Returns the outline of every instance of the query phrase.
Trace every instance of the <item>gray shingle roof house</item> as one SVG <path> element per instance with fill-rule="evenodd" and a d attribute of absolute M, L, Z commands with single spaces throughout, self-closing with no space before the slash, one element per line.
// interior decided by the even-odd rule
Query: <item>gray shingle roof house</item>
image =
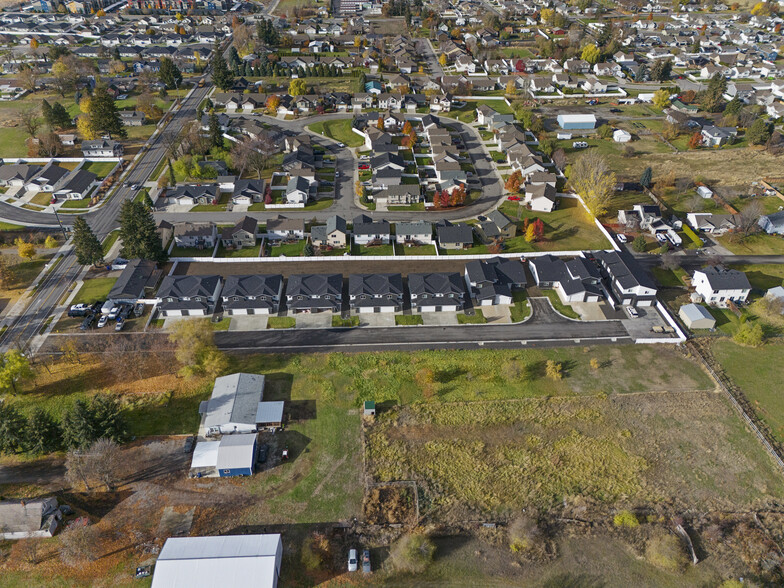
<path fill-rule="evenodd" d="M 348 233 L 346 219 L 336 215 L 328 218 L 325 225 L 319 225 L 311 227 L 311 241 L 313 245 L 321 247 L 346 248 L 348 238 Z"/>
<path fill-rule="evenodd" d="M 726 307 L 730 302 L 739 303 L 745 302 L 751 291 L 751 285 L 745 273 L 737 270 L 725 268 L 721 266 L 709 266 L 699 270 L 695 271 L 692 278 L 692 285 L 697 293 L 702 296 L 705 302 L 713 306 Z"/>
<path fill-rule="evenodd" d="M 218 188 L 217 184 L 187 184 L 178 186 L 174 191 L 167 194 L 168 198 L 174 200 L 177 204 L 184 205 L 210 204 L 216 201 L 218 197 Z"/>
<path fill-rule="evenodd" d="M 196 223 L 186 222 L 179 222 L 174 224 L 173 233 L 175 244 L 180 247 L 213 248 L 217 241 L 217 229 L 214 223 L 210 222 L 200 222 Z"/>
<path fill-rule="evenodd" d="M 297 274 L 289 276 L 286 288 L 287 307 L 294 312 L 319 312 L 324 311 L 337 312 L 341 309 L 343 278 L 341 274 Z"/>
<path fill-rule="evenodd" d="M 296 219 L 279 216 L 273 219 L 268 219 L 266 227 L 267 231 L 267 238 L 273 240 L 280 240 L 287 239 L 300 240 L 305 238 L 305 224 L 303 219 Z"/>
<path fill-rule="evenodd" d="M 440 221 L 437 225 L 437 230 L 438 244 L 445 249 L 465 249 L 473 246 L 473 231 L 470 225 L 462 223 L 453 224 L 447 221 Z"/>
<path fill-rule="evenodd" d="M 532 274 L 538 286 L 545 289 L 550 288 L 555 290 L 564 304 L 576 302 L 598 302 L 603 296 L 600 271 L 594 263 L 582 257 L 578 257 L 568 261 L 549 255 L 530 259 L 529 265 Z"/>
<path fill-rule="evenodd" d="M 465 282 L 457 272 L 447 273 L 413 273 L 408 275 L 408 288 L 410 293 L 412 309 L 419 312 L 457 311 L 463 309 L 466 290 Z"/>
<path fill-rule="evenodd" d="M 235 373 L 229 375 L 216 378 L 210 400 L 200 406 L 200 411 L 204 416 L 204 425 L 209 435 L 255 432 L 257 427 L 255 419 L 259 403 L 263 398 L 265 383 L 265 376 L 260 374 Z"/>
<path fill-rule="evenodd" d="M 527 281 L 523 265 L 516 260 L 497 257 L 487 260 L 472 260 L 465 265 L 465 280 L 472 298 L 480 305 L 512 304 L 512 289 L 525 288 Z"/>
<path fill-rule="evenodd" d="M 254 275 L 233 275 L 227 276 L 221 295 L 223 307 L 228 315 L 268 314 L 277 313 L 283 287 L 283 280 L 281 275 Z"/>
<path fill-rule="evenodd" d="M 81 199 L 87 196 L 93 187 L 97 182 L 97 174 L 86 170 L 78 170 L 67 179 L 64 185 L 55 192 L 55 196 L 71 199 Z"/>
<path fill-rule="evenodd" d="M 0 186 L 23 186 L 34 177 L 37 173 L 41 171 L 41 166 L 36 165 L 18 164 L 5 164 L 0 167 Z"/>
<path fill-rule="evenodd" d="M 784 234 L 784 211 L 780 211 L 772 214 L 761 216 L 758 222 L 759 226 L 768 234 Z"/>
<path fill-rule="evenodd" d="M 414 222 L 399 222 L 395 224 L 396 232 L 396 239 L 397 243 L 414 245 L 433 244 L 433 227 L 432 223 L 425 221 L 416 221 Z"/>
<path fill-rule="evenodd" d="M 221 277 L 217 275 L 192 276 L 187 274 L 177 276 L 166 276 L 162 281 L 157 294 L 159 302 L 158 307 L 162 317 L 183 316 L 204 316 L 211 313 L 218 298 L 221 286 Z"/>
<path fill-rule="evenodd" d="M 651 279 L 628 251 L 615 252 L 597 251 L 595 256 L 603 272 L 603 279 L 610 284 L 608 289 L 612 294 L 608 300 L 614 305 L 651 306 L 655 304 L 657 291 L 656 286 Z"/>
<path fill-rule="evenodd" d="M 390 242 L 390 235 L 391 231 L 389 222 L 384 220 L 378 221 L 374 221 L 366 215 L 359 215 L 353 219 L 352 231 L 355 243 L 359 244 L 382 243 L 386 244 Z"/>
<path fill-rule="evenodd" d="M 118 157 L 122 155 L 123 151 L 123 146 L 118 142 L 113 140 L 100 139 L 96 140 L 88 141 L 83 141 L 81 145 L 82 152 L 84 157 Z"/>
<path fill-rule="evenodd" d="M 246 216 L 232 227 L 227 227 L 221 230 L 221 241 L 224 247 L 233 247 L 239 249 L 246 247 L 252 247 L 256 245 L 256 237 L 258 222 L 254 217 Z"/>
<path fill-rule="evenodd" d="M 383 312 L 393 312 L 398 311 L 402 308 L 403 296 L 403 283 L 401 274 L 387 273 L 385 274 L 353 274 L 349 276 L 348 289 L 351 310 L 360 313 Z"/>
<path fill-rule="evenodd" d="M 54 535 L 62 516 L 58 508 L 58 502 L 55 497 L 42 499 L 20 500 L 12 500 L 0 502 L 0 540 L 13 540 L 37 537 L 50 537 Z"/>
<path fill-rule="evenodd" d="M 149 260 L 133 259 L 128 262 L 106 298 L 114 303 L 136 303 L 139 299 L 146 298 L 145 293 L 152 290 L 160 277 L 161 272 L 157 268 L 157 263 Z"/>

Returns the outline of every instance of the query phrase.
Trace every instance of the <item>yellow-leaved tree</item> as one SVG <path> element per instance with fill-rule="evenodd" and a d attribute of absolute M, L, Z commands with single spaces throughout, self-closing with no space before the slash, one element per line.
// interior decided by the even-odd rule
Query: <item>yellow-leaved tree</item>
<path fill-rule="evenodd" d="M 605 160 L 595 149 L 591 149 L 580 156 L 571 167 L 569 177 L 569 183 L 574 191 L 580 195 L 589 211 L 595 218 L 606 213 L 610 201 L 614 192 L 616 181 L 616 175 L 608 167 Z"/>

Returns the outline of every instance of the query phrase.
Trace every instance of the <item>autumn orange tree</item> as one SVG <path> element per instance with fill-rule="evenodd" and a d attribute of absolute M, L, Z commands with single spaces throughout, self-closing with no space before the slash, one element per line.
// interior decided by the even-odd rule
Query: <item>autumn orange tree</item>
<path fill-rule="evenodd" d="M 511 174 L 507 180 L 504 186 L 508 191 L 513 192 L 519 192 L 523 182 L 522 173 L 518 170 Z"/>
<path fill-rule="evenodd" d="M 702 136 L 700 132 L 695 132 L 689 140 L 688 145 L 689 149 L 696 149 L 702 145 Z"/>

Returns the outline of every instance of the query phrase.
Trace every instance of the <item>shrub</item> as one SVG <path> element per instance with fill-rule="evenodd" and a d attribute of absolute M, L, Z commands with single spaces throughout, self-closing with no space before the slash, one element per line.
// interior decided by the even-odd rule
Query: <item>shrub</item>
<path fill-rule="evenodd" d="M 390 552 L 390 558 L 394 566 L 398 571 L 412 573 L 422 573 L 432 561 L 436 549 L 434 544 L 426 535 L 419 533 L 415 533 L 402 536 L 393 546 Z"/>
<path fill-rule="evenodd" d="M 671 534 L 664 534 L 655 537 L 650 540 L 646 547 L 645 555 L 649 562 L 654 565 L 661 568 L 672 571 L 678 571 L 683 569 L 687 564 L 688 560 L 681 541 L 679 538 Z"/>
<path fill-rule="evenodd" d="M 536 521 L 530 517 L 525 516 L 516 519 L 510 524 L 508 533 L 509 537 L 509 544 L 511 551 L 515 553 L 529 552 L 542 546 L 543 534 Z"/>
<path fill-rule="evenodd" d="M 639 235 L 632 241 L 632 248 L 637 252 L 644 252 L 647 246 L 647 243 L 643 235 Z"/>
<path fill-rule="evenodd" d="M 601 366 L 601 365 L 598 359 L 594 358 L 593 357 L 590 361 L 590 367 L 595 370 L 598 370 Z"/>
<path fill-rule="evenodd" d="M 750 347 L 758 347 L 762 345 L 764 341 L 764 334 L 760 323 L 752 324 L 745 321 L 739 328 L 733 337 L 733 339 L 737 344 Z"/>
<path fill-rule="evenodd" d="M 614 516 L 613 523 L 616 527 L 620 527 L 635 528 L 639 526 L 639 521 L 636 515 L 630 511 L 624 510 L 618 513 Z"/>
<path fill-rule="evenodd" d="M 547 360 L 546 367 L 546 376 L 554 380 L 561 380 L 563 377 L 563 368 L 562 364 L 553 360 Z"/>

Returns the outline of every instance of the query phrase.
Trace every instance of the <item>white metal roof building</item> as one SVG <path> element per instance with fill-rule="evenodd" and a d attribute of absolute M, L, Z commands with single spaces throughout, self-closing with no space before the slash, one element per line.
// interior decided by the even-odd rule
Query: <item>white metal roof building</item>
<path fill-rule="evenodd" d="M 211 398 L 206 404 L 204 422 L 204 426 L 209 433 L 229 434 L 234 433 L 251 432 L 256 430 L 256 423 L 255 418 L 259 403 L 263 397 L 265 376 L 260 374 L 237 373 L 216 378 Z"/>
<path fill-rule="evenodd" d="M 594 114 L 561 114 L 557 116 L 557 121 L 560 127 L 565 130 L 586 130 L 595 128 L 597 120 Z"/>
<path fill-rule="evenodd" d="M 704 306 L 697 304 L 688 304 L 680 307 L 679 312 L 679 316 L 687 327 L 691 329 L 710 329 L 714 328 L 716 321 L 708 310 Z"/>
<path fill-rule="evenodd" d="M 283 421 L 284 401 L 265 401 L 267 402 L 259 402 L 256 417 L 256 424 L 260 427 L 276 427 L 281 425 Z"/>
<path fill-rule="evenodd" d="M 255 433 L 229 435 L 222 437 L 220 441 L 206 441 L 197 443 L 193 455 L 191 465 L 191 474 L 207 477 L 227 477 L 253 474 L 257 443 L 257 437 Z"/>
<path fill-rule="evenodd" d="M 213 588 L 217 586 L 276 588 L 281 567 L 282 545 L 280 534 L 169 538 L 165 543 L 157 560 L 151 588 Z"/>

